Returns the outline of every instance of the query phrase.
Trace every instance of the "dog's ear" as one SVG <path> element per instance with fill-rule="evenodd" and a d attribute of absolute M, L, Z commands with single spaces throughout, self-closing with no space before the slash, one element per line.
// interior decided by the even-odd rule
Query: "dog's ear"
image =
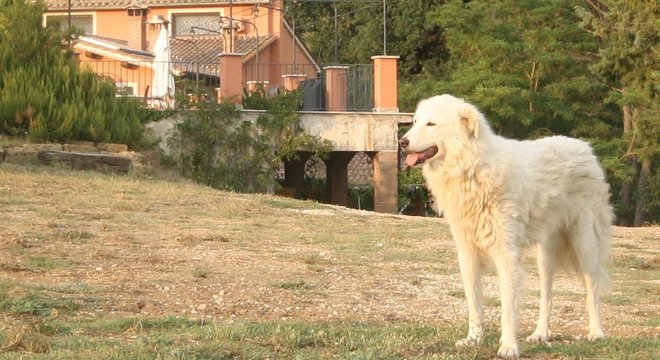
<path fill-rule="evenodd" d="M 471 133 L 477 139 L 479 134 L 480 118 L 481 114 L 479 112 L 475 107 L 467 103 L 465 103 L 460 106 L 459 111 L 459 116 L 462 124 L 470 135 Z"/>

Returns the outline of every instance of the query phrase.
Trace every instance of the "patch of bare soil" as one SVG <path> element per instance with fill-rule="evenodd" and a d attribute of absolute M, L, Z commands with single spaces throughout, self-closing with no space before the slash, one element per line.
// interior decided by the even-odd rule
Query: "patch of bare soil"
<path fill-rule="evenodd" d="M 377 323 L 416 322 L 439 326 L 466 323 L 466 308 L 452 242 L 443 220 L 378 214 L 260 195 L 246 196 L 217 191 L 182 182 L 174 183 L 61 172 L 27 172 L 10 168 L 0 168 L 0 273 L 2 278 L 22 286 L 25 292 L 39 287 L 48 296 L 84 301 L 91 297 L 97 300 L 82 307 L 74 316 L 158 317 L 167 315 L 209 319 L 216 322 L 284 320 L 298 322 L 344 321 Z M 603 309 L 605 327 L 609 336 L 658 335 L 657 325 L 660 314 L 659 254 L 660 227 L 616 228 L 612 244 L 614 291 L 605 298 Z M 570 337 L 579 337 L 586 333 L 587 317 L 582 288 L 576 277 L 561 274 L 556 281 L 552 330 Z M 529 287 L 521 323 L 523 334 L 532 330 L 537 316 L 538 278 L 529 259 Z M 496 277 L 492 271 L 484 280 L 487 322 L 494 328 L 499 322 L 499 300 Z"/>

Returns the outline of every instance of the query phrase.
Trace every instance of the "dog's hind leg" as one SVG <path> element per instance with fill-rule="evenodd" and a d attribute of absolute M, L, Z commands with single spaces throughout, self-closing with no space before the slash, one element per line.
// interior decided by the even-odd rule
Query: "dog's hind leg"
<path fill-rule="evenodd" d="M 552 299 L 552 289 L 553 279 L 556 267 L 557 257 L 556 248 L 553 241 L 547 241 L 537 244 L 537 261 L 540 283 L 540 297 L 538 323 L 534 332 L 525 339 L 529 343 L 547 343 L 550 339 L 550 333 L 549 326 L 551 313 Z"/>
<path fill-rule="evenodd" d="M 597 340 L 605 337 L 602 327 L 600 313 L 600 293 L 606 285 L 607 279 L 607 275 L 606 271 L 601 263 L 601 250 L 598 237 L 594 230 L 593 223 L 591 218 L 580 226 L 576 226 L 571 236 L 571 243 L 575 251 L 578 262 L 579 269 L 586 292 L 586 302 L 589 318 L 589 327 L 588 340 Z"/>
<path fill-rule="evenodd" d="M 602 327 L 600 315 L 600 302 L 598 284 L 593 273 L 589 272 L 590 273 L 583 273 L 586 293 L 586 301 L 589 317 L 589 328 L 588 339 L 592 341 L 604 338 L 605 336 Z"/>
<path fill-rule="evenodd" d="M 482 262 L 478 253 L 471 245 L 458 246 L 458 256 L 460 271 L 463 281 L 468 308 L 469 325 L 467 337 L 456 342 L 456 347 L 462 347 L 480 345 L 484 342 L 483 325 L 483 309 L 482 300 L 481 277 Z"/>

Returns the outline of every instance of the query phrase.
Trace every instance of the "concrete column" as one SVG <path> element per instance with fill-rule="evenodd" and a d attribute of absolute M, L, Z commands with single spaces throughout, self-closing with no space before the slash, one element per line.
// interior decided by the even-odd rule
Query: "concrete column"
<path fill-rule="evenodd" d="M 373 159 L 374 169 L 374 211 L 384 213 L 398 213 L 398 151 L 381 151 L 371 155 Z"/>
<path fill-rule="evenodd" d="M 297 90 L 300 82 L 306 79 L 307 76 L 304 74 L 284 74 L 286 75 L 282 75 L 283 85 L 284 89 L 287 91 L 293 91 Z"/>
<path fill-rule="evenodd" d="M 348 195 L 348 164 L 357 152 L 353 151 L 345 151 L 341 152 L 331 152 L 328 158 L 325 160 L 326 166 L 327 199 L 329 203 L 344 206 L 348 206 L 349 202 Z"/>
<path fill-rule="evenodd" d="M 326 79 L 326 97 L 327 111 L 347 111 L 347 102 L 348 80 L 347 76 L 348 72 L 348 67 L 344 66 L 330 66 L 324 68 Z"/>
<path fill-rule="evenodd" d="M 399 112 L 397 93 L 398 89 L 397 70 L 397 62 L 399 56 L 384 56 L 373 56 L 372 59 L 374 63 L 374 112 Z"/>
<path fill-rule="evenodd" d="M 307 152 L 298 152 L 298 159 L 292 159 L 284 161 L 285 176 L 284 181 L 284 187 L 290 189 L 295 198 L 302 198 L 303 185 L 305 173 L 305 165 L 312 153 Z"/>
<path fill-rule="evenodd" d="M 243 71 L 242 60 L 244 54 L 238 53 L 226 53 L 220 55 L 220 87 L 218 93 L 218 101 L 228 99 L 237 104 L 242 104 L 243 90 Z"/>

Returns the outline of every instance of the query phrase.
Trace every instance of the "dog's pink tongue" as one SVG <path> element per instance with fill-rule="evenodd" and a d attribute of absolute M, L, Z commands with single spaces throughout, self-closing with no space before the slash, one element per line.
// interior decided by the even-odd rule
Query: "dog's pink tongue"
<path fill-rule="evenodd" d="M 406 156 L 406 164 L 411 167 L 416 165 L 418 161 L 419 155 L 419 153 L 411 153 Z"/>

